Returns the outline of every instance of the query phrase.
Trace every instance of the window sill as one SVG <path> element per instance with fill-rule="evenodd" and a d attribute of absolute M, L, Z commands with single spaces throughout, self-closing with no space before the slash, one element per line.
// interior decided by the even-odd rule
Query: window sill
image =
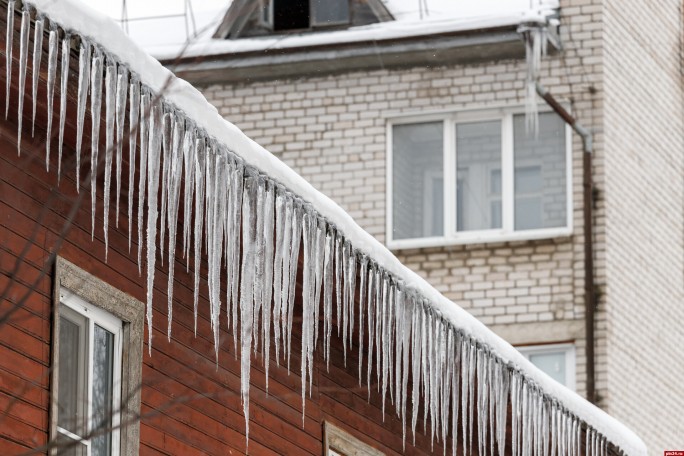
<path fill-rule="evenodd" d="M 506 242 L 527 241 L 568 237 L 572 235 L 572 228 L 556 228 L 551 229 L 529 230 L 504 234 L 497 232 L 472 232 L 459 234 L 458 236 L 446 237 L 439 237 L 393 240 L 387 241 L 387 247 L 394 251 L 398 250 L 465 245 L 499 243 Z"/>

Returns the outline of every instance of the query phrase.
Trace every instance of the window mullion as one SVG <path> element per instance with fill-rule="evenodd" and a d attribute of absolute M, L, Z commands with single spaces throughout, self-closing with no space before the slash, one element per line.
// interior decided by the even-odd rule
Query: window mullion
<path fill-rule="evenodd" d="M 502 225 L 504 233 L 512 233 L 514 230 L 514 160 L 513 131 L 512 114 L 505 114 L 502 120 L 502 221 Z"/>
<path fill-rule="evenodd" d="M 456 151 L 455 124 L 454 120 L 449 118 L 444 120 L 443 150 L 444 172 L 443 176 L 444 206 L 444 234 L 445 238 L 453 238 L 456 233 L 456 177 Z"/>

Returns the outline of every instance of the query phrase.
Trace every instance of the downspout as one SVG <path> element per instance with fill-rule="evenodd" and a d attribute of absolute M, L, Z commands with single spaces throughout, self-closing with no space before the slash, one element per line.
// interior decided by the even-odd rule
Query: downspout
<path fill-rule="evenodd" d="M 591 132 L 580 124 L 549 92 L 543 85 L 537 82 L 536 87 L 537 94 L 582 138 L 583 146 L 583 224 L 585 268 L 584 266 L 585 301 L 586 375 L 586 399 L 592 403 L 596 403 L 595 382 L 595 334 L 594 325 L 596 302 L 594 279 L 593 250 L 593 193 L 592 170 L 593 139 Z"/>

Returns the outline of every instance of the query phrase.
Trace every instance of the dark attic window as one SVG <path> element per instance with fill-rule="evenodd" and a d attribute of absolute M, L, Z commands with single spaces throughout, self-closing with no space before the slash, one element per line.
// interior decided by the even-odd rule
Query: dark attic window
<path fill-rule="evenodd" d="M 309 28 L 310 24 L 310 5 L 309 0 L 273 0 L 273 27 L 274 31 L 304 29 Z"/>
<path fill-rule="evenodd" d="M 350 7 L 349 0 L 272 0 L 273 16 L 273 31 L 296 30 L 333 26 L 347 24 L 350 22 Z"/>

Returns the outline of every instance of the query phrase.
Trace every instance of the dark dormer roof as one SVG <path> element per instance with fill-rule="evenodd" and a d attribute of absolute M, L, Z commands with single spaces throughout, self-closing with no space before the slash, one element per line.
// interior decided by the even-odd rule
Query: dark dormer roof
<path fill-rule="evenodd" d="M 233 0 L 222 21 L 212 37 L 218 39 L 232 39 L 307 31 L 314 32 L 323 30 L 340 29 L 395 20 L 381 0 L 328 0 L 328 2 L 341 2 L 341 9 L 345 12 L 343 20 L 333 21 L 328 18 L 316 20 L 317 13 L 327 13 L 330 7 L 322 0 Z"/>

